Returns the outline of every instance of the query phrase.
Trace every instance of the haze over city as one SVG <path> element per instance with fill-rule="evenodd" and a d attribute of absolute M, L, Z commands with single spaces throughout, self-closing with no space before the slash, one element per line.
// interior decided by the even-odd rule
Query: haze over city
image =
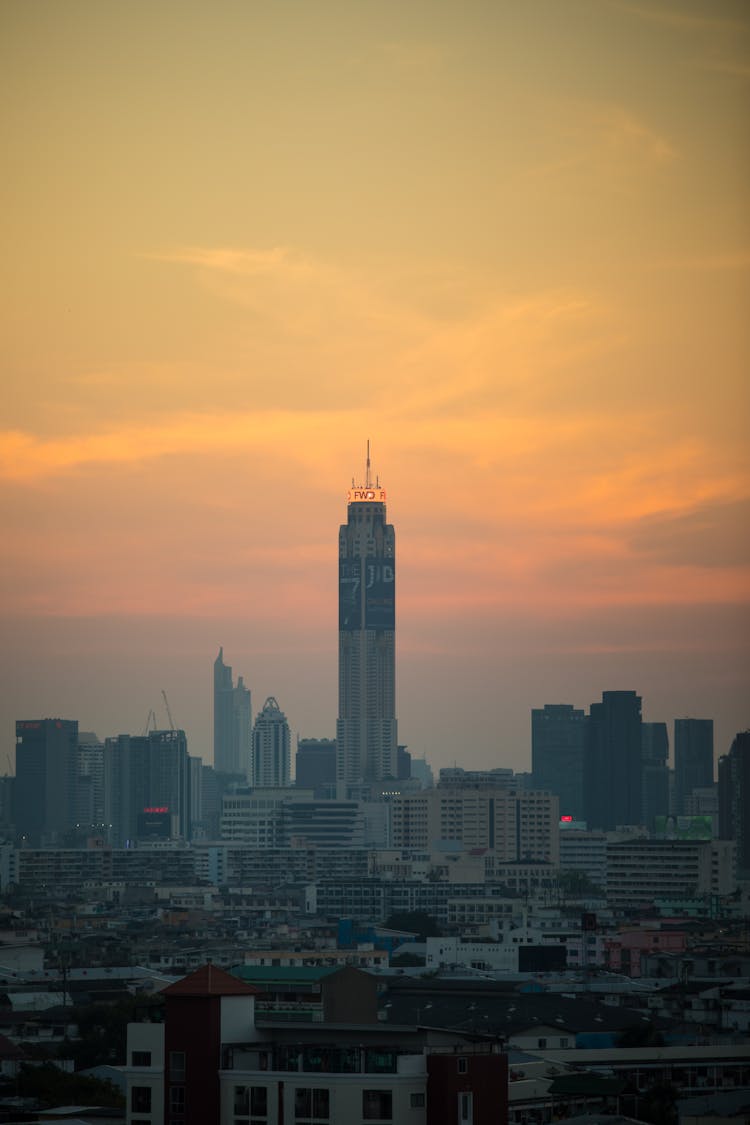
<path fill-rule="evenodd" d="M 529 768 L 529 709 L 554 701 L 586 707 L 612 688 L 638 691 L 650 722 L 690 715 L 714 718 L 717 756 L 750 721 L 748 629 L 748 97 L 750 24 L 745 4 L 588 2 L 311 5 L 25 3 L 9 0 L 2 11 L 4 298 L 2 472 L 2 690 L 0 721 L 10 759 L 15 719 L 59 715 L 103 736 L 144 729 L 150 708 L 166 727 L 162 688 L 194 754 L 211 761 L 211 668 L 218 649 L 252 689 L 254 710 L 274 694 L 296 734 L 333 737 L 337 710 L 337 538 L 352 477 L 362 477 L 367 438 L 395 529 L 398 559 L 396 671 L 399 740 L 434 765 Z"/>

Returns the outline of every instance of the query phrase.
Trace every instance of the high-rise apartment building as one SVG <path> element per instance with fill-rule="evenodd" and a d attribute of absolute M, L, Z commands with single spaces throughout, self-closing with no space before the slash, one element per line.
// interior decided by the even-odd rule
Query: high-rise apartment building
<path fill-rule="evenodd" d="M 109 821 L 107 805 L 107 793 L 108 779 L 105 768 L 105 750 L 104 745 L 93 732 L 85 732 L 79 731 L 77 743 L 77 759 L 74 798 L 75 826 L 79 838 L 97 836 L 105 839 L 109 837 Z"/>
<path fill-rule="evenodd" d="M 532 765 L 533 787 L 558 794 L 561 815 L 570 815 L 577 821 L 583 819 L 583 783 L 586 719 L 583 710 L 566 704 L 547 704 L 542 709 L 532 709 Z"/>
<path fill-rule="evenodd" d="M 555 863 L 559 862 L 559 802 L 554 794 L 534 790 L 516 789 L 500 785 L 441 785 L 434 788 L 400 795 L 392 799 L 392 847 L 426 852 L 448 841 L 460 843 L 464 849 L 487 848 L 494 850 L 503 862 L 534 862 Z"/>
<path fill-rule="evenodd" d="M 377 480 L 371 482 L 369 444 L 364 485 L 353 485 L 348 494 L 347 523 L 341 526 L 339 534 L 339 714 L 337 724 L 337 780 L 340 798 L 346 797 L 348 788 L 397 777 L 397 722 L 395 714 L 395 534 L 393 526 L 386 522 L 386 493 Z"/>
<path fill-rule="evenodd" d="M 663 722 L 643 722 L 641 727 L 642 739 L 642 821 L 650 832 L 654 830 L 656 817 L 665 816 L 669 813 L 669 770 L 668 763 L 669 745 L 667 724 Z"/>
<path fill-rule="evenodd" d="M 252 733 L 252 784 L 256 787 L 284 787 L 290 785 L 290 733 L 287 719 L 274 697 L 267 697 L 262 710 L 258 713 Z"/>
<path fill-rule="evenodd" d="M 251 694 L 240 675 L 235 686 L 232 677 L 232 668 L 224 663 L 221 647 L 214 663 L 213 682 L 214 728 L 214 768 L 220 772 L 248 777 L 250 764 L 251 726 Z"/>
<path fill-rule="evenodd" d="M 641 698 L 633 691 L 610 691 L 603 694 L 601 703 L 591 704 L 587 727 L 584 780 L 584 796 L 585 816 L 589 829 L 613 830 L 619 826 L 640 824 L 642 820 L 642 761 Z"/>
<path fill-rule="evenodd" d="M 718 767 L 719 835 L 722 840 L 731 840 L 736 842 L 737 875 L 742 879 L 750 879 L 750 730 L 736 734 L 728 754 L 720 756 Z"/>
<path fill-rule="evenodd" d="M 61 844 L 75 822 L 75 794 L 77 763 L 78 729 L 77 720 L 48 719 L 25 720 L 16 722 L 16 801 L 15 816 L 17 833 L 26 845 L 34 847 L 44 844 Z"/>
<path fill-rule="evenodd" d="M 710 787 L 714 781 L 713 744 L 713 719 L 680 718 L 674 722 L 675 811 L 679 816 L 685 813 L 685 799 L 691 795 L 693 789 Z"/>

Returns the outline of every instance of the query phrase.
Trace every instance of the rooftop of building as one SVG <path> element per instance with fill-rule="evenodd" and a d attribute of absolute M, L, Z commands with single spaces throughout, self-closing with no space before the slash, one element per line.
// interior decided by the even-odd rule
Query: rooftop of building
<path fill-rule="evenodd" d="M 177 997 L 235 996 L 255 996 L 259 990 L 236 976 L 209 963 L 202 966 L 175 983 L 168 985 L 161 994 L 168 998 Z"/>

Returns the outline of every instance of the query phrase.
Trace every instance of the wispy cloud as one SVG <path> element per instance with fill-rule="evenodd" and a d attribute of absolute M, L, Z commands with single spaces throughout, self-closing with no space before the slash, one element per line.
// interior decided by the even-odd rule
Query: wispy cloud
<path fill-rule="evenodd" d="M 750 30 L 750 24 L 744 21 L 727 18 L 714 14 L 705 5 L 701 12 L 690 11 L 688 6 L 683 3 L 679 7 L 659 5 L 644 5 L 629 3 L 624 0 L 610 0 L 612 6 L 616 9 L 643 21 L 689 32 L 705 33 L 707 31 L 716 31 L 747 34 Z"/>
<path fill-rule="evenodd" d="M 741 271 L 750 268 L 750 250 L 739 249 L 722 253 L 714 253 L 701 256 L 685 256 L 662 260 L 652 263 L 650 268 L 666 270 L 687 270 L 701 272 Z"/>

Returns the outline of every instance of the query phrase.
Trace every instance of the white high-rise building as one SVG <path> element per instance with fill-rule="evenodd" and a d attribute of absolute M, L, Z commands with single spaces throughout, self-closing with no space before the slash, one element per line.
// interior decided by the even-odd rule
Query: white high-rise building
<path fill-rule="evenodd" d="M 290 734 L 288 722 L 274 697 L 268 697 L 265 702 L 263 708 L 257 715 L 252 734 L 252 784 L 256 787 L 284 787 L 290 785 Z"/>
<path fill-rule="evenodd" d="M 453 786 L 441 784 L 435 788 L 396 796 L 391 803 L 392 827 L 392 847 L 425 852 L 449 842 L 459 843 L 465 849 L 484 848 L 493 849 L 502 862 L 539 862 L 555 864 L 559 863 L 558 796 L 545 791 L 506 788 L 502 785 Z"/>
<path fill-rule="evenodd" d="M 348 494 L 347 523 L 341 526 L 339 534 L 339 714 L 337 724 L 337 783 L 339 797 L 347 797 L 347 790 L 397 776 L 397 723 L 395 715 L 395 534 L 393 526 L 386 522 L 386 493 L 377 480 L 371 482 L 369 444 L 364 485 L 353 485 Z"/>

